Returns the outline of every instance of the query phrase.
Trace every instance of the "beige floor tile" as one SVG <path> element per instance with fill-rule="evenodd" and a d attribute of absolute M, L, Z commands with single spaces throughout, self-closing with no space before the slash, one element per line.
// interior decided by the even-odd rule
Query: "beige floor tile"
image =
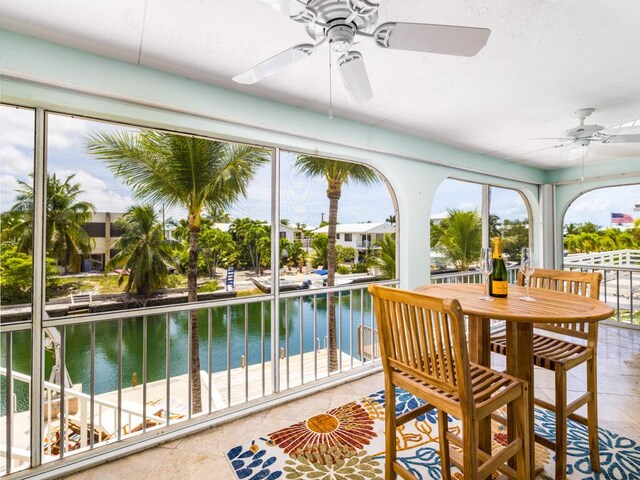
<path fill-rule="evenodd" d="M 640 442 L 640 428 L 636 425 L 631 424 L 623 422 L 617 422 L 606 420 L 600 420 L 599 425 L 600 427 L 622 436 L 633 439 L 637 442 Z"/>
<path fill-rule="evenodd" d="M 159 462 L 146 478 L 154 480 L 164 480 L 175 479 L 186 480 L 217 479 L 234 479 L 234 474 L 230 464 L 225 456 L 199 452 L 190 452 L 179 450 L 173 450 L 160 462 Z M 128 476 L 128 478 L 136 478 L 134 477 Z"/>
<path fill-rule="evenodd" d="M 631 417 L 638 427 L 640 431 L 640 397 L 635 397 L 623 395 L 607 394 L 601 394 L 599 396 L 618 409 L 630 417 Z"/>
<path fill-rule="evenodd" d="M 353 395 L 347 394 L 335 393 L 331 401 L 329 409 L 333 409 L 357 400 L 364 397 L 364 395 Z"/>
<path fill-rule="evenodd" d="M 275 418 L 286 419 L 293 423 L 303 420 L 311 416 L 327 411 L 330 406 L 333 394 L 333 390 L 329 392 L 321 392 L 309 397 L 302 398 L 271 409 L 267 413 L 266 418 Z"/>
<path fill-rule="evenodd" d="M 108 462 L 70 476 L 64 477 L 64 480 L 122 480 L 123 478 L 134 479 L 143 479 L 165 458 L 171 453 L 171 449 L 156 448 L 152 448 L 121 459 Z"/>
<path fill-rule="evenodd" d="M 258 429 L 257 435 L 253 438 L 258 438 L 262 436 L 265 436 L 281 429 L 288 427 L 296 422 L 292 421 L 288 419 L 272 417 L 270 418 L 264 418 Z M 230 449 L 233 446 L 229 445 Z"/>
<path fill-rule="evenodd" d="M 368 395 L 380 390 L 384 389 L 384 377 L 382 372 L 367 376 L 358 380 L 337 386 L 333 391 L 337 394 L 343 394 L 354 395 L 358 398 Z"/>
<path fill-rule="evenodd" d="M 259 428 L 265 416 L 264 412 L 256 414 L 218 426 L 206 430 L 186 437 L 178 444 L 177 449 L 183 451 L 208 453 L 216 455 L 225 455 L 230 447 L 230 443 L 239 444 L 251 441 L 258 434 L 260 434 Z"/>

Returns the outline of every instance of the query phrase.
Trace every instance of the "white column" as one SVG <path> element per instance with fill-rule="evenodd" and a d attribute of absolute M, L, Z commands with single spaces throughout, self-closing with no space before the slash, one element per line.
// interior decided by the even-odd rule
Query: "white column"
<path fill-rule="evenodd" d="M 544 184 L 539 187 L 540 189 L 539 199 L 540 203 L 540 237 L 536 243 L 543 248 L 537 254 L 538 261 L 542 261 L 542 268 L 560 268 L 556 263 L 557 254 L 562 255 L 562 246 L 557 246 L 555 241 L 557 236 L 561 237 L 561 230 L 562 226 L 559 226 L 560 231 L 559 235 L 556 235 L 556 220 L 557 218 L 555 210 L 555 186 L 550 184 Z"/>

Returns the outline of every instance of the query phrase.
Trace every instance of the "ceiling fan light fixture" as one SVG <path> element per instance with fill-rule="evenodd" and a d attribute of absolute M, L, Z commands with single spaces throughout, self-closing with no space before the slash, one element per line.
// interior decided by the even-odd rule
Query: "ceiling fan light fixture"
<path fill-rule="evenodd" d="M 348 51 L 353 43 L 355 36 L 355 31 L 353 27 L 344 24 L 341 24 L 330 27 L 327 33 L 327 37 L 329 40 L 331 48 L 334 52 L 340 53 L 344 53 Z"/>

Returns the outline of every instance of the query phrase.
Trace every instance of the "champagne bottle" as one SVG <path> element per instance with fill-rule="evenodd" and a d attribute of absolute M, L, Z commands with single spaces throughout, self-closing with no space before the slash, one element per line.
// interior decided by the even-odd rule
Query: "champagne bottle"
<path fill-rule="evenodd" d="M 502 257 L 502 252 L 501 237 L 495 237 L 492 239 L 493 243 L 493 270 L 489 278 L 489 295 L 493 297 L 498 297 L 503 298 L 507 297 L 508 282 L 506 266 Z"/>

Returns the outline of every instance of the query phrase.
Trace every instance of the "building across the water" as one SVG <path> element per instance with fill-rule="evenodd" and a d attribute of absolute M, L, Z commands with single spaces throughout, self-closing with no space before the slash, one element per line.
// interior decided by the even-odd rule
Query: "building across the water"
<path fill-rule="evenodd" d="M 395 233 L 396 227 L 391 224 L 384 222 L 376 223 L 338 224 L 336 228 L 336 244 L 346 247 L 351 247 L 356 249 L 360 253 L 378 249 L 377 242 L 381 240 L 385 234 Z M 311 232 L 313 234 L 328 234 L 328 226 L 326 225 Z"/>
<path fill-rule="evenodd" d="M 112 248 L 114 241 L 118 239 L 122 234 L 122 229 L 117 226 L 115 222 L 125 214 L 121 212 L 94 212 L 89 222 L 84 224 L 83 228 L 89 235 L 92 239 L 93 243 L 92 249 L 89 255 L 83 257 L 80 269 L 83 272 L 102 272 L 109 261 L 118 251 Z"/>

